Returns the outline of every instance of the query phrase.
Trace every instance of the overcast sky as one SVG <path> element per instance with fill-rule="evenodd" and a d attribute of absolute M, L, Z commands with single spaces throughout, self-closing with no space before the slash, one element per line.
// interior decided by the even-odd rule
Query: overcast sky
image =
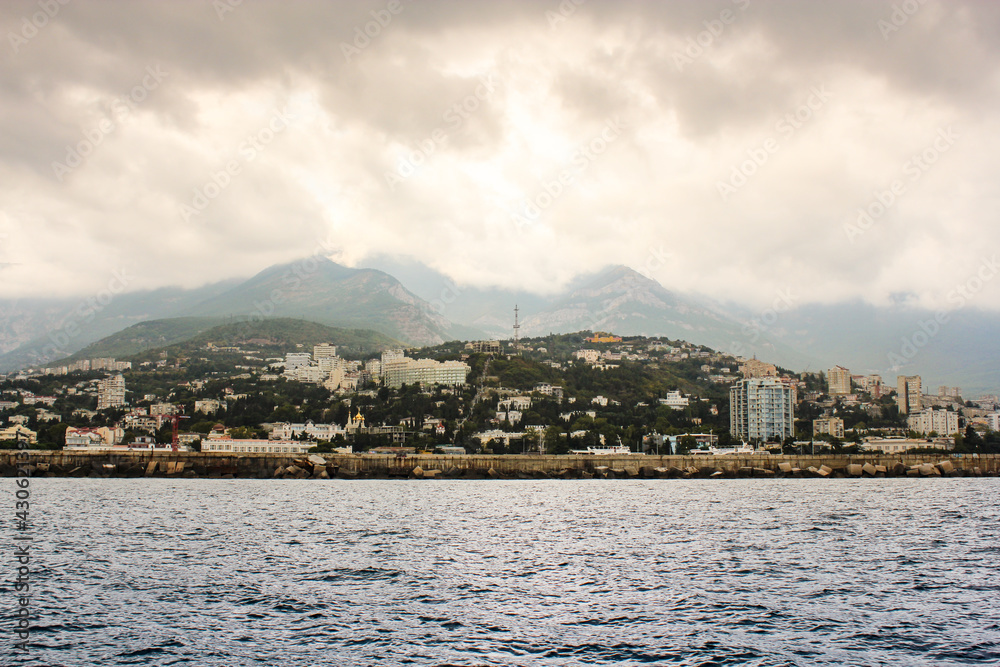
<path fill-rule="evenodd" d="M 1000 245 L 1000 113 L 1000 3 L 985 2 L 807 2 L 724 1 L 716 2 L 362 2 L 268 3 L 232 0 L 138 3 L 41 0 L 0 4 L 4 42 L 0 51 L 0 261 L 0 297 L 77 295 L 104 288 L 124 267 L 130 289 L 197 284 L 246 275 L 317 251 L 350 266 L 377 252 L 420 260 L 462 283 L 553 291 L 578 273 L 618 262 L 646 272 L 670 289 L 763 306 L 791 285 L 800 303 L 857 299 L 947 306 L 949 292 L 971 281 L 975 306 L 1000 310 L 1000 282 L 972 280 Z"/>

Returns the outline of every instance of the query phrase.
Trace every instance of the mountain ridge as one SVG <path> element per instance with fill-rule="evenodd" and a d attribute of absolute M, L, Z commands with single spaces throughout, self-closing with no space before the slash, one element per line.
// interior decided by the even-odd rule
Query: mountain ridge
<path fill-rule="evenodd" d="M 576 276 L 562 292 L 547 296 L 496 287 L 480 288 L 459 284 L 421 263 L 384 256 L 371 260 L 375 266 L 346 267 L 321 257 L 271 266 L 244 280 L 227 281 L 191 290 L 172 288 L 120 295 L 76 336 L 68 336 L 66 326 L 81 318 L 73 313 L 78 301 L 0 301 L 0 350 L 0 371 L 48 363 L 140 322 L 182 317 L 248 320 L 287 317 L 348 329 L 374 329 L 407 345 L 433 345 L 449 340 L 513 337 L 514 306 L 518 306 L 522 336 L 602 330 L 629 335 L 663 336 L 706 345 L 723 352 L 766 359 L 785 367 L 822 370 L 840 364 L 858 373 L 879 373 L 891 384 L 896 374 L 920 374 L 928 387 L 944 384 L 960 386 L 970 393 L 1000 393 L 1000 350 L 994 341 L 1000 336 L 1000 314 L 966 308 L 949 314 L 950 320 L 924 342 L 919 324 L 935 313 L 903 307 L 882 308 L 859 302 L 791 305 L 762 324 L 760 313 L 733 303 L 720 303 L 698 295 L 677 293 L 629 267 L 614 265 Z M 397 267 L 413 280 L 413 291 L 386 270 Z M 70 343 L 53 353 L 53 340 Z M 914 353 L 906 357 L 908 342 Z M 904 363 L 893 365 L 893 355 Z M 28 322 L 17 320 L 25 312 Z M 32 331 L 36 337 L 23 342 Z"/>

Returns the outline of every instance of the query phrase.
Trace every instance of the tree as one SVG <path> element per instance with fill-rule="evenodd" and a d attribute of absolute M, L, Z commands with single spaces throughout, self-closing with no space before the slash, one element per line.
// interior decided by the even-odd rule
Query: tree
<path fill-rule="evenodd" d="M 973 452 L 977 452 L 981 450 L 984 444 L 982 438 L 970 423 L 966 428 L 963 439 L 966 451 Z"/>
<path fill-rule="evenodd" d="M 677 448 L 676 454 L 681 455 L 686 455 L 693 449 L 697 447 L 697 442 L 693 436 L 688 435 L 678 439 L 676 450 Z"/>
<path fill-rule="evenodd" d="M 211 421 L 198 421 L 191 425 L 188 430 L 191 432 L 197 433 L 206 434 L 210 432 L 217 422 Z"/>
<path fill-rule="evenodd" d="M 172 442 L 173 432 L 172 424 L 169 422 L 165 422 L 162 427 L 157 430 L 154 435 L 155 441 L 158 444 L 169 444 Z"/>
<path fill-rule="evenodd" d="M 69 424 L 58 423 L 53 425 L 40 428 L 37 434 L 37 439 L 39 446 L 48 449 L 62 449 L 65 444 L 65 433 Z"/>
<path fill-rule="evenodd" d="M 564 435 L 564 431 L 560 426 L 552 425 L 545 430 L 544 437 L 545 449 L 547 454 L 559 455 L 568 453 L 570 448 L 568 440 Z"/>

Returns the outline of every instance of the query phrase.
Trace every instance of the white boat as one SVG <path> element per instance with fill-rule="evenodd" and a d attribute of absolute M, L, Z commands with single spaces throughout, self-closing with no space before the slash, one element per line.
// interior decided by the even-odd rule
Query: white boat
<path fill-rule="evenodd" d="M 629 455 L 633 453 L 629 447 L 623 445 L 619 436 L 619 446 L 601 447 L 589 447 L 584 450 L 571 450 L 571 454 L 588 455 Z"/>
<path fill-rule="evenodd" d="M 710 448 L 706 450 L 693 450 L 689 453 L 695 455 L 736 455 L 769 454 L 768 450 L 762 449 L 758 450 L 744 441 L 739 447 L 723 448 Z"/>
<path fill-rule="evenodd" d="M 593 455 L 628 455 L 632 453 L 630 449 L 626 446 L 613 446 L 609 447 L 589 447 L 585 450 L 577 450 L 573 452 L 575 453 Z"/>

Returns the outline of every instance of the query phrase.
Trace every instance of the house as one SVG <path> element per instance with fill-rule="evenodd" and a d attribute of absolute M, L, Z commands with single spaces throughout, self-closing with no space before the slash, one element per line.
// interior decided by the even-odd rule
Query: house
<path fill-rule="evenodd" d="M 658 399 L 658 402 L 675 410 L 682 410 L 689 406 L 689 398 L 682 395 L 680 391 L 670 391 L 665 398 Z"/>
<path fill-rule="evenodd" d="M 102 427 L 88 428 L 68 427 L 65 433 L 65 448 L 69 449 L 90 448 L 107 448 L 121 442 L 124 436 L 124 429 L 115 427 Z"/>
<path fill-rule="evenodd" d="M 213 399 L 207 399 L 205 400 L 199 400 L 195 401 L 194 408 L 195 411 L 206 415 L 210 415 L 216 413 L 223 405 L 219 400 Z"/>
<path fill-rule="evenodd" d="M 20 424 L 16 424 L 4 429 L 0 430 L 0 441 L 9 441 L 26 440 L 30 444 L 36 443 L 37 437 L 37 433 Z"/>

